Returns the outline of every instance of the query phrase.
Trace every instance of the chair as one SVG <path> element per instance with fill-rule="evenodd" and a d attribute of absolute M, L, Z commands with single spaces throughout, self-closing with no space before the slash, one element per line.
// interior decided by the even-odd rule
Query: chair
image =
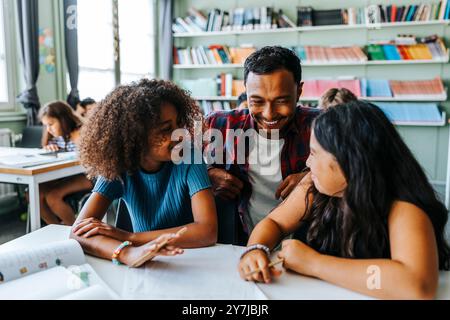
<path fill-rule="evenodd" d="M 243 241 L 242 233 L 243 233 L 240 220 L 238 215 L 237 204 L 235 201 L 226 201 L 218 197 L 215 198 L 216 203 L 218 222 L 218 243 L 224 244 L 245 245 L 245 238 Z M 125 203 L 121 198 L 117 205 L 115 226 L 120 229 L 130 232 L 133 232 L 132 222 L 127 208 Z"/>
<path fill-rule="evenodd" d="M 28 126 L 30 127 L 25 127 L 22 133 L 22 137 L 21 141 L 16 144 L 16 147 L 25 148 L 39 148 L 42 146 L 41 143 L 43 131 L 44 126 Z"/>
<path fill-rule="evenodd" d="M 118 228 L 128 232 L 133 232 L 133 227 L 132 225 L 131 218 L 124 200 L 120 199 L 118 201 L 116 213 L 116 217 L 115 224 L 116 228 Z"/>

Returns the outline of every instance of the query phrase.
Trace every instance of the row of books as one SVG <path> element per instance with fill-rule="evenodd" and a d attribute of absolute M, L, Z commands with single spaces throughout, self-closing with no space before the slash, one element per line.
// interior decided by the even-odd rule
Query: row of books
<path fill-rule="evenodd" d="M 366 51 L 370 60 L 444 60 L 448 59 L 448 51 L 442 39 L 436 35 L 425 37 L 416 37 L 409 35 L 398 35 L 394 41 L 378 41 L 378 43 L 371 44 L 367 46 Z"/>
<path fill-rule="evenodd" d="M 173 22 L 172 27 L 173 33 L 189 33 L 202 32 L 252 30 L 286 28 L 293 28 L 297 26 L 306 26 L 372 24 L 387 22 L 424 21 L 445 20 L 450 19 L 450 0 L 443 0 L 437 3 L 406 5 L 369 5 L 368 7 L 324 10 L 316 10 L 309 6 L 303 6 L 297 7 L 297 21 L 295 22 L 285 14 L 283 10 L 268 6 L 245 8 L 240 7 L 228 11 L 215 8 L 210 10 L 207 14 L 195 8 L 189 8 L 188 12 L 186 17 L 177 17 Z"/>
<path fill-rule="evenodd" d="M 377 102 L 376 105 L 381 108 L 388 118 L 393 122 L 397 124 L 435 124 L 437 125 L 446 123 L 437 103 L 412 103 L 390 102 Z"/>
<path fill-rule="evenodd" d="M 323 93 L 332 88 L 346 88 L 354 93 L 358 97 L 377 97 L 382 98 L 391 97 L 401 99 L 420 99 L 425 97 L 430 99 L 441 100 L 445 100 L 447 96 L 441 77 L 429 80 L 398 80 L 376 79 L 368 79 L 364 78 L 360 79 L 312 79 L 304 81 L 302 97 L 308 97 L 313 98 L 320 97 Z"/>
<path fill-rule="evenodd" d="M 201 96 L 209 96 L 207 97 L 215 96 L 234 97 L 238 96 L 242 93 L 245 92 L 244 81 L 242 80 L 233 79 L 233 75 L 230 73 L 221 73 L 215 78 L 186 79 L 183 79 L 178 82 L 179 85 L 190 92 L 192 96 L 196 97 Z"/>
<path fill-rule="evenodd" d="M 392 102 L 376 102 L 376 104 L 394 124 L 427 124 L 431 125 L 434 124 L 438 125 L 443 123 L 444 119 L 437 103 Z M 212 112 L 219 111 L 228 111 L 236 108 L 236 103 L 228 101 L 217 101 L 203 100 L 197 102 L 202 112 L 206 115 Z"/>
<path fill-rule="evenodd" d="M 238 8 L 228 11 L 215 8 L 211 10 L 206 14 L 201 11 L 194 8 L 190 8 L 186 17 L 178 17 L 173 21 L 172 28 L 173 32 L 178 33 L 206 32 L 219 31 L 246 30 L 270 29 L 285 28 L 293 28 L 297 25 L 280 9 L 276 10 L 272 7 L 254 7 L 252 8 Z"/>
<path fill-rule="evenodd" d="M 199 102 L 198 103 L 202 112 L 206 115 L 212 112 L 216 111 L 231 110 L 236 108 L 236 103 L 228 101 L 217 101 L 203 100 Z"/>
<path fill-rule="evenodd" d="M 223 45 L 212 45 L 208 46 L 204 46 L 181 48 L 174 48 L 174 63 L 184 65 L 211 65 L 234 64 L 243 64 L 249 55 L 256 51 L 256 47 L 230 47 Z"/>
<path fill-rule="evenodd" d="M 343 25 L 370 24 L 393 22 L 429 21 L 440 20 L 444 20 L 449 19 L 450 7 L 448 0 L 442 0 L 440 3 L 408 5 L 400 6 L 394 5 L 372 5 L 362 8 L 333 9 L 329 10 L 316 10 L 309 6 L 297 7 L 297 26 Z"/>
<path fill-rule="evenodd" d="M 351 78 L 329 79 L 310 79 L 304 80 L 302 99 L 316 99 L 329 89 L 334 88 L 346 88 L 359 97 L 389 98 L 389 97 L 401 99 L 420 99 L 424 98 L 433 99 L 437 101 L 446 100 L 447 96 L 441 77 L 439 77 L 429 80 L 397 80 L 356 78 L 350 77 Z M 187 79 L 183 79 L 179 81 L 179 85 L 191 92 L 194 97 L 212 97 L 216 96 L 235 97 L 246 91 L 242 80 L 233 79 L 232 74 L 222 73 L 215 78 Z"/>

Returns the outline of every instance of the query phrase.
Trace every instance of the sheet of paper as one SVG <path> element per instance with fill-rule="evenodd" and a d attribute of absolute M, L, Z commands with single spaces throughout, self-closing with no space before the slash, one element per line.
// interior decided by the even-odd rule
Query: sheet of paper
<path fill-rule="evenodd" d="M 165 257 L 159 256 L 139 269 L 128 268 L 126 274 L 122 295 L 123 299 L 144 299 L 199 300 L 249 300 L 263 300 L 267 299 L 263 292 L 252 282 L 246 282 L 240 278 L 237 267 L 241 250 L 230 245 L 223 245 L 198 249 L 187 249 L 184 254 L 173 257 Z"/>
<path fill-rule="evenodd" d="M 118 299 L 117 294 L 111 290 L 95 272 L 89 264 L 79 265 L 66 268 L 59 266 L 18 279 L 0 285 L 0 300 L 8 299 L 11 300 L 21 299 L 28 300 L 51 300 L 55 299 L 76 300 L 85 300 L 94 299 L 98 300 L 111 299 Z"/>
<path fill-rule="evenodd" d="M 5 252 L 0 254 L 0 284 L 6 282 L 25 277 L 37 272 L 41 272 L 54 267 L 59 266 L 68 267 L 72 265 L 80 265 L 85 263 L 85 257 L 82 249 L 80 245 L 76 240 L 70 239 L 62 241 L 56 242 L 18 251 Z"/>
<path fill-rule="evenodd" d="M 0 164 L 13 167 L 17 167 L 22 168 L 41 165 L 45 164 L 58 162 L 68 160 L 77 159 L 77 152 L 60 152 L 51 154 L 47 151 L 43 149 L 14 148 L 0 148 Z"/>

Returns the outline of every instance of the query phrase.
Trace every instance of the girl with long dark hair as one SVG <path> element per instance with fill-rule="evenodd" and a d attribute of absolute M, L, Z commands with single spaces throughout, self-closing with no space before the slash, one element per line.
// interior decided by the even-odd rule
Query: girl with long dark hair
<path fill-rule="evenodd" d="M 311 151 L 307 164 L 310 171 L 286 200 L 271 212 L 269 216 L 258 224 L 250 236 L 248 247 L 239 264 L 239 270 L 243 279 L 270 282 L 272 275 L 279 275 L 279 271 L 269 267 L 268 249 L 273 249 L 286 235 L 293 234 L 293 239 L 283 241 L 278 257 L 284 260 L 284 267 L 298 273 L 318 278 L 364 294 L 379 298 L 433 298 L 437 292 L 439 270 L 450 270 L 450 250 L 443 234 L 448 216 L 446 208 L 438 199 L 423 170 L 384 113 L 374 105 L 360 101 L 356 101 L 330 108 L 315 119 L 310 142 Z M 380 277 L 375 286 L 370 285 L 370 276 Z M 247 275 L 258 268 L 262 268 L 261 272 Z"/>

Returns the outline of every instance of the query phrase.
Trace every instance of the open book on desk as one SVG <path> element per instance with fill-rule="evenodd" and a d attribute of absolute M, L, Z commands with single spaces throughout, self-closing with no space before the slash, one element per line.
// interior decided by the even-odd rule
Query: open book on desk
<path fill-rule="evenodd" d="M 90 265 L 86 263 L 84 254 L 80 245 L 77 241 L 70 239 L 24 250 L 0 253 L 0 300 L 14 300 L 18 299 L 33 300 L 37 299 L 48 300 L 60 299 L 67 300 L 106 300 L 119 298 L 115 292 L 111 290 L 95 272 Z"/>
<path fill-rule="evenodd" d="M 50 152 L 43 149 L 32 149 L 10 148 L 0 150 L 0 165 L 11 166 L 11 167 L 22 168 L 32 167 L 42 165 L 64 161 L 77 159 L 77 152 Z"/>

